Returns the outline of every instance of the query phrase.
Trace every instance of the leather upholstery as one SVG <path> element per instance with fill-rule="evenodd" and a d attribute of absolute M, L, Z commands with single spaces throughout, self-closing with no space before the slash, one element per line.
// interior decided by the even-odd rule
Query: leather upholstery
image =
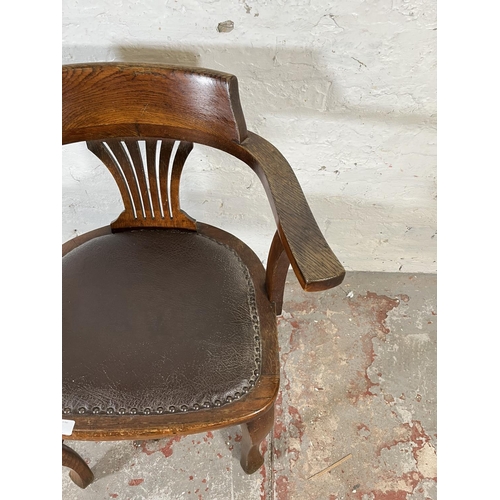
<path fill-rule="evenodd" d="M 232 249 L 199 233 L 186 231 L 147 229 L 105 235 L 93 239 L 72 250 L 63 259 L 63 413 L 141 414 L 189 411 L 227 404 L 251 390 L 260 374 L 260 332 L 253 285 L 247 268 Z"/>

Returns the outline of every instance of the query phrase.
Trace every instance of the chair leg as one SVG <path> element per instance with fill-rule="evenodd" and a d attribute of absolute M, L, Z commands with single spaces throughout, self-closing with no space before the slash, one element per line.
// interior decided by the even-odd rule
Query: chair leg
<path fill-rule="evenodd" d="M 69 475 L 73 482 L 78 486 L 83 489 L 87 487 L 94 480 L 94 476 L 91 470 L 79 454 L 63 443 L 62 446 L 62 465 L 71 469 Z"/>
<path fill-rule="evenodd" d="M 271 245 L 268 258 L 266 274 L 266 287 L 269 300 L 275 304 L 275 309 L 276 315 L 281 315 L 283 302 L 284 291 L 287 274 L 290 263 L 287 255 L 280 238 L 278 232 L 276 232 Z"/>
<path fill-rule="evenodd" d="M 251 421 L 241 425 L 242 431 L 241 454 L 241 458 L 240 462 L 243 469 L 247 474 L 251 474 L 257 471 L 263 465 L 264 459 L 259 449 L 261 443 L 272 429 L 274 422 L 274 403 L 269 410 L 265 413 Z"/>

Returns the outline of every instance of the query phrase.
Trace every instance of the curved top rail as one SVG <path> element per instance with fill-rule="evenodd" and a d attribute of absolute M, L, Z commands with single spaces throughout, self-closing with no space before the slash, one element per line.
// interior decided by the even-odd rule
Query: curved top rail
<path fill-rule="evenodd" d="M 240 102 L 237 78 L 229 74 L 201 68 L 187 68 L 179 66 L 130 63 L 90 63 L 86 64 L 65 65 L 62 70 L 63 106 L 62 116 L 63 144 L 81 141 L 104 139 L 110 137 L 173 137 L 190 140 L 210 136 L 216 141 L 242 142 L 247 136 L 247 129 Z"/>

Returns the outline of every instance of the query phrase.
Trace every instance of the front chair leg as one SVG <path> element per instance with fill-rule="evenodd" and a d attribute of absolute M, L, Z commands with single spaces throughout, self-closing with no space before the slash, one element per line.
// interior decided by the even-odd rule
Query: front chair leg
<path fill-rule="evenodd" d="M 263 465 L 264 459 L 259 449 L 261 443 L 273 427 L 274 421 L 274 403 L 266 412 L 255 419 L 251 421 L 241 425 L 242 431 L 241 454 L 241 458 L 240 462 L 243 469 L 247 474 L 251 474 L 257 471 Z"/>
<path fill-rule="evenodd" d="M 82 489 L 87 487 L 94 480 L 94 476 L 91 470 L 80 455 L 72 449 L 63 443 L 62 446 L 62 465 L 71 469 L 69 475 L 73 482 Z"/>

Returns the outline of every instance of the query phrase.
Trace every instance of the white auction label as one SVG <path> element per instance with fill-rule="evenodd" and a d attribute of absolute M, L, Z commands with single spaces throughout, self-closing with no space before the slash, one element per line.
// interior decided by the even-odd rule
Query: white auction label
<path fill-rule="evenodd" d="M 75 421 L 62 419 L 62 434 L 65 435 L 71 435 L 75 424 Z"/>

